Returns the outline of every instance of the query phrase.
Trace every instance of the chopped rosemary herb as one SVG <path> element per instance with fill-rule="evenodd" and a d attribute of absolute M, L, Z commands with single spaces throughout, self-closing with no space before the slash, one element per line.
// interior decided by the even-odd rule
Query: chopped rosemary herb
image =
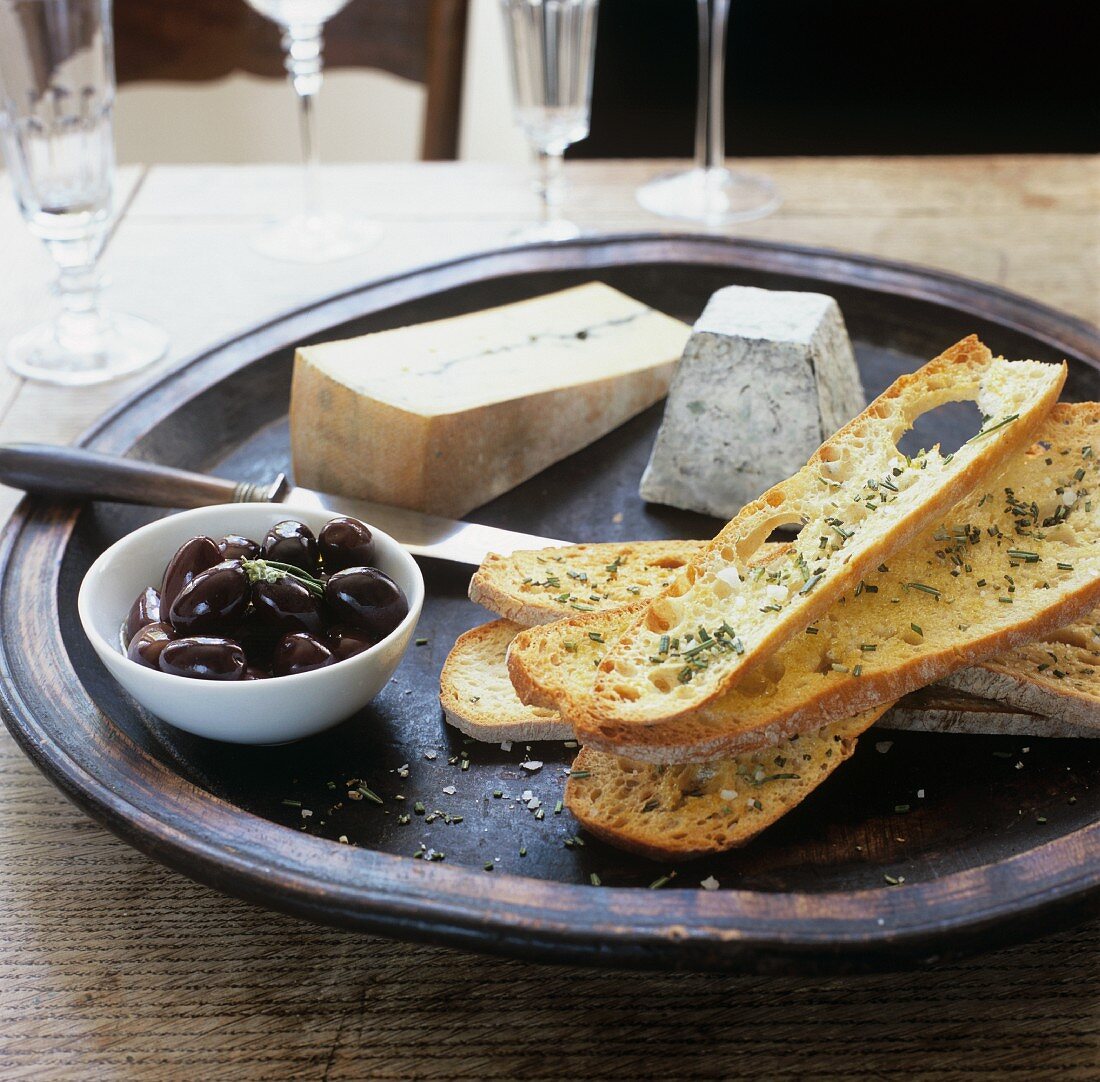
<path fill-rule="evenodd" d="M 1012 414 L 993 425 L 987 428 L 983 427 L 977 434 L 967 441 L 968 444 L 972 443 L 1004 427 L 1018 419 L 1019 414 Z"/>

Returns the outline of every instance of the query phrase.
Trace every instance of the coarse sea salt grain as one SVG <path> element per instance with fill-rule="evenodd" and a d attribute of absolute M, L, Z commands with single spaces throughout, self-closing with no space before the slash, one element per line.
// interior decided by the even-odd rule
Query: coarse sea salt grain
<path fill-rule="evenodd" d="M 528 760 L 520 764 L 523 769 L 533 773 L 541 770 L 544 765 L 542 761 L 536 760 Z"/>
<path fill-rule="evenodd" d="M 711 891 L 719 889 L 719 882 L 714 876 L 709 876 L 701 881 L 700 885 L 704 890 Z"/>
<path fill-rule="evenodd" d="M 453 785 L 448 785 L 442 789 L 442 792 L 447 795 L 454 795 L 456 792 L 456 787 Z"/>

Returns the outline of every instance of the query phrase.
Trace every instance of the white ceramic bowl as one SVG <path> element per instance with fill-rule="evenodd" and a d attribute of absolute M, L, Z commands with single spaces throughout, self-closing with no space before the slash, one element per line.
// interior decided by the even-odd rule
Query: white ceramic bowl
<path fill-rule="evenodd" d="M 146 586 L 159 586 L 166 563 L 185 539 L 204 534 L 216 539 L 232 532 L 261 540 L 271 526 L 290 517 L 303 522 L 316 532 L 333 516 L 332 512 L 299 510 L 279 504 L 224 504 L 177 513 L 140 528 L 108 548 L 87 571 L 78 594 L 78 611 L 83 628 L 102 662 L 127 692 L 151 713 L 184 730 L 208 738 L 244 744 L 272 744 L 296 740 L 330 728 L 366 705 L 393 675 L 412 639 L 424 598 L 424 581 L 416 562 L 392 537 L 371 526 L 377 553 L 376 564 L 406 592 L 410 612 L 394 632 L 369 649 L 326 668 L 279 678 L 233 682 L 204 681 L 171 675 L 136 664 L 120 651 L 120 630 L 134 600 Z"/>

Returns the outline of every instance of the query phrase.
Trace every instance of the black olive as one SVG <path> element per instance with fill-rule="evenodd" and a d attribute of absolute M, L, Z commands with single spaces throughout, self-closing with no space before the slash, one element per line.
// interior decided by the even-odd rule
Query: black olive
<path fill-rule="evenodd" d="M 292 565 L 313 574 L 318 571 L 318 548 L 316 538 L 307 525 L 294 520 L 284 520 L 274 525 L 268 532 L 262 544 L 263 558 Z"/>
<path fill-rule="evenodd" d="M 249 578 L 238 560 L 223 561 L 197 574 L 179 594 L 169 610 L 169 621 L 177 632 L 186 635 L 199 635 L 220 630 L 225 631 L 243 617 L 249 603 L 251 590 Z"/>
<path fill-rule="evenodd" d="M 376 644 L 377 640 L 362 630 L 340 626 L 336 626 L 329 629 L 326 636 L 326 641 L 336 660 L 342 660 L 362 652 Z"/>
<path fill-rule="evenodd" d="M 272 673 L 266 669 L 251 664 L 247 664 L 242 680 L 255 680 L 271 678 Z"/>
<path fill-rule="evenodd" d="M 222 560 L 237 559 L 253 559 L 259 557 L 261 550 L 260 545 L 251 539 L 240 535 L 229 534 L 217 541 Z"/>
<path fill-rule="evenodd" d="M 135 600 L 130 610 L 123 628 L 123 638 L 127 645 L 131 642 L 138 631 L 149 624 L 159 622 L 161 618 L 160 594 L 154 587 L 147 587 Z"/>
<path fill-rule="evenodd" d="M 276 647 L 272 663 L 272 674 L 277 677 L 291 675 L 314 670 L 330 664 L 334 661 L 332 653 L 323 643 L 313 636 L 304 632 L 295 632 L 285 636 Z"/>
<path fill-rule="evenodd" d="M 138 664 L 154 669 L 159 668 L 159 658 L 165 647 L 175 639 L 175 632 L 168 623 L 154 622 L 144 626 L 132 637 L 127 650 L 127 657 Z"/>
<path fill-rule="evenodd" d="M 271 583 L 261 580 L 254 583 L 252 589 L 252 597 L 257 619 L 268 627 L 286 632 L 295 631 L 305 631 L 314 634 L 321 634 L 323 623 L 319 602 L 304 585 L 289 576 L 284 576 Z"/>
<path fill-rule="evenodd" d="M 256 609 L 252 609 L 234 630 L 230 637 L 239 643 L 244 650 L 250 667 L 266 670 L 270 670 L 270 663 L 274 648 L 286 631 L 267 624 Z"/>
<path fill-rule="evenodd" d="M 246 658 L 243 650 L 238 643 L 225 638 L 196 636 L 176 640 L 167 644 L 160 653 L 159 664 L 160 670 L 178 676 L 208 680 L 233 681 L 243 679 L 246 667 Z"/>
<path fill-rule="evenodd" d="M 346 568 L 372 565 L 375 560 L 375 547 L 371 531 L 365 524 L 356 519 L 348 517 L 338 517 L 327 522 L 319 532 L 318 539 L 319 549 L 325 572 L 330 575 Z"/>
<path fill-rule="evenodd" d="M 160 590 L 161 612 L 167 615 L 177 597 L 196 575 L 220 562 L 222 558 L 217 544 L 212 538 L 205 536 L 197 536 L 189 539 L 178 549 L 169 562 L 165 570 Z"/>
<path fill-rule="evenodd" d="M 379 641 L 394 630 L 409 611 L 408 602 L 401 588 L 385 573 L 375 568 L 359 567 L 342 570 L 331 576 L 325 584 L 325 598 L 332 612 L 340 623 L 365 631 Z"/>

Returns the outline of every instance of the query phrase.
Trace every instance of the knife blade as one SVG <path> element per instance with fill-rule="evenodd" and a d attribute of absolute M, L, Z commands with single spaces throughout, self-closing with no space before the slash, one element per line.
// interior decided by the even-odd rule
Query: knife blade
<path fill-rule="evenodd" d="M 506 556 L 517 550 L 561 547 L 568 542 L 481 524 L 449 519 L 408 509 L 290 486 L 282 475 L 268 483 L 240 482 L 72 447 L 24 443 L 0 445 L 0 483 L 34 494 L 80 500 L 103 500 L 176 508 L 193 508 L 231 502 L 283 502 L 288 509 L 321 510 L 356 517 L 391 535 L 413 554 L 477 566 L 490 551 Z"/>

